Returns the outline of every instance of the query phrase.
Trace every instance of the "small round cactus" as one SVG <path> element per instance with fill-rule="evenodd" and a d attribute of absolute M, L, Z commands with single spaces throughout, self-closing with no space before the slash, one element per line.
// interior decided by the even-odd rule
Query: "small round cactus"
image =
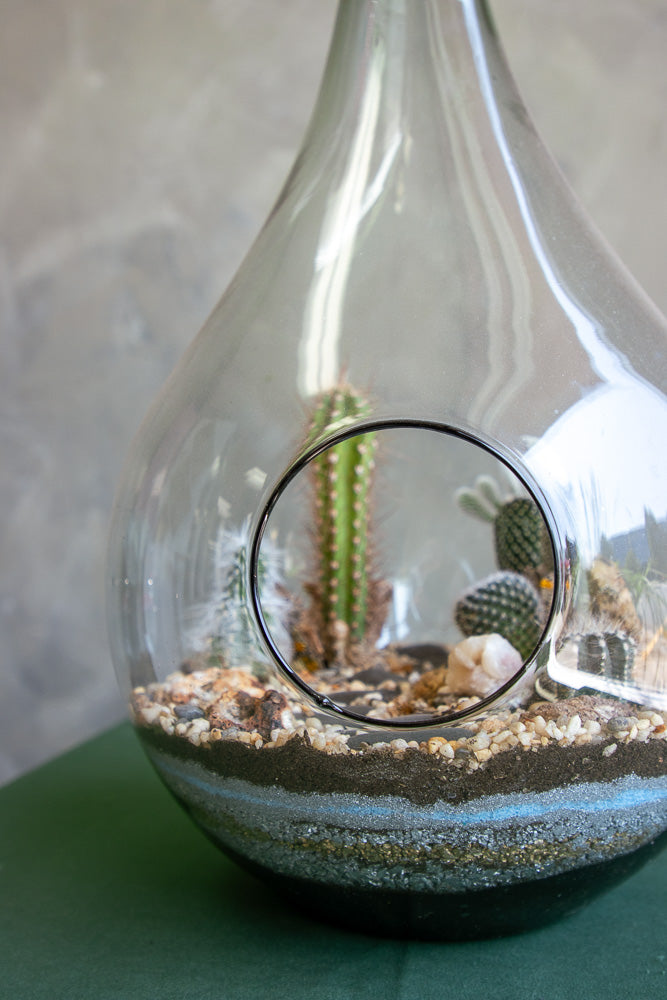
<path fill-rule="evenodd" d="M 533 500 L 526 497 L 519 497 L 508 501 L 501 506 L 495 519 L 495 549 L 498 568 L 502 570 L 509 570 L 520 573 L 530 569 L 538 569 L 544 562 L 544 546 L 545 526 L 541 513 Z"/>
<path fill-rule="evenodd" d="M 541 512 L 532 498 L 515 496 L 503 499 L 493 479 L 488 476 L 479 476 L 473 488 L 463 488 L 457 491 L 456 497 L 461 509 L 482 520 L 492 523 L 494 527 L 494 540 L 497 565 L 499 569 L 522 573 L 534 571 L 544 574 L 550 571 L 552 560 L 548 532 Z"/>
<path fill-rule="evenodd" d="M 455 621 L 465 636 L 474 636 L 495 633 L 500 634 L 520 653 L 524 660 L 528 658 L 537 644 L 541 631 L 540 616 L 540 598 L 535 588 L 526 578 L 515 572 L 502 571 L 486 578 L 464 592 L 455 606 Z"/>

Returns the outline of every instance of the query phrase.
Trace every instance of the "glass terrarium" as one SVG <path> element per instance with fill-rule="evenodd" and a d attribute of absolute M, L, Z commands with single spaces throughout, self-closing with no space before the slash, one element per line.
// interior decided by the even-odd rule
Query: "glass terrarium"
<path fill-rule="evenodd" d="M 484 5 L 473 0 L 342 0 L 321 91 L 300 153 L 274 210 L 234 281 L 154 405 L 134 444 L 117 497 L 110 547 L 110 628 L 114 658 L 139 736 L 159 775 L 200 827 L 231 857 L 322 917 L 372 932 L 442 938 L 504 933 L 552 921 L 632 871 L 664 843 L 667 827 L 667 472 L 666 323 L 589 226 L 537 137 L 518 96 Z"/>

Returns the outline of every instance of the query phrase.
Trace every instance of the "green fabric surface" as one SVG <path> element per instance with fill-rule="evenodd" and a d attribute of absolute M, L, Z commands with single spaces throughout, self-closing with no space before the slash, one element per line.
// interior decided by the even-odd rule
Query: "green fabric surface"
<path fill-rule="evenodd" d="M 29 1000 L 36 998 L 197 998 L 279 998 L 319 1000 L 455 1000 L 559 1000 L 573 997 L 647 1000 L 667 997 L 667 937 L 664 917 L 667 894 L 667 851 L 651 862 L 641 872 L 576 915 L 547 929 L 498 940 L 458 944 L 398 942 L 348 933 L 309 920 L 283 904 L 274 893 L 236 867 L 210 845 L 170 797 L 149 766 L 128 723 L 112 730 L 0 790 L 0 996 Z"/>

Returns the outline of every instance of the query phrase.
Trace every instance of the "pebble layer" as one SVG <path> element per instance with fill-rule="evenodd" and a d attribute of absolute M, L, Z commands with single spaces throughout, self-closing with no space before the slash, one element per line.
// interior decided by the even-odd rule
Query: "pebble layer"
<path fill-rule="evenodd" d="M 465 728 L 433 730 L 417 740 L 411 733 L 391 739 L 379 738 L 370 729 L 360 730 L 329 722 L 287 696 L 285 692 L 264 686 L 251 672 L 240 669 L 224 670 L 215 667 L 188 673 L 176 672 L 162 682 L 135 689 L 131 707 L 135 722 L 139 727 L 153 729 L 196 747 L 214 749 L 216 743 L 233 741 L 258 751 L 276 750 L 295 738 L 323 754 L 351 756 L 389 753 L 400 758 L 410 750 L 436 758 L 455 770 L 469 774 L 486 767 L 499 756 L 556 747 L 601 749 L 604 757 L 612 757 L 620 747 L 653 745 L 667 750 L 667 728 L 664 713 L 599 696 L 583 695 L 556 702 L 536 701 L 524 708 L 498 710 L 486 717 L 466 723 Z M 658 773 L 667 773 L 667 766 L 658 766 Z"/>

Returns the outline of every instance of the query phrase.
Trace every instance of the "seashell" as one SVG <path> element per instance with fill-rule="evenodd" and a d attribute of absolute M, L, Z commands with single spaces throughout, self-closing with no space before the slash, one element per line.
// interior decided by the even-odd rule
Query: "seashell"
<path fill-rule="evenodd" d="M 477 695 L 483 697 L 490 695 L 508 681 L 521 669 L 523 662 L 522 656 L 507 640 L 497 633 L 468 637 L 451 649 L 448 661 L 447 682 L 450 692 L 458 694 Z"/>

